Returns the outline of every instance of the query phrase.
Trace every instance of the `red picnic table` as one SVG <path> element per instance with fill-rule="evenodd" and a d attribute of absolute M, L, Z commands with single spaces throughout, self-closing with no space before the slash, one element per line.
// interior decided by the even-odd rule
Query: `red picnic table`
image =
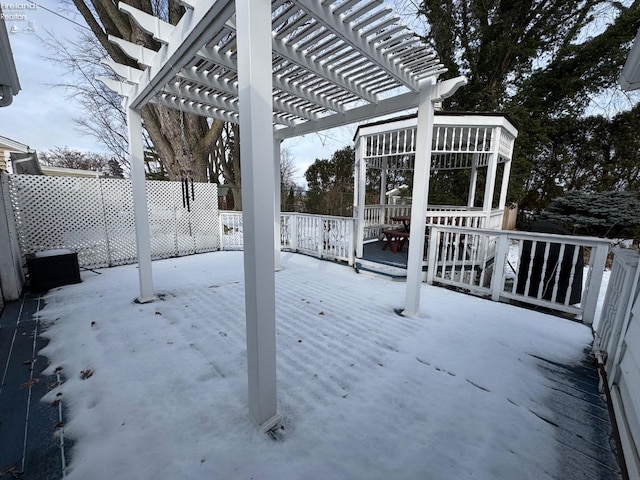
<path fill-rule="evenodd" d="M 382 249 L 385 250 L 388 246 L 393 254 L 401 250 L 409 238 L 410 224 L 411 216 L 393 216 L 395 217 L 390 217 L 391 221 L 398 222 L 402 222 L 403 226 L 401 229 L 387 229 L 382 231 L 384 243 Z"/>

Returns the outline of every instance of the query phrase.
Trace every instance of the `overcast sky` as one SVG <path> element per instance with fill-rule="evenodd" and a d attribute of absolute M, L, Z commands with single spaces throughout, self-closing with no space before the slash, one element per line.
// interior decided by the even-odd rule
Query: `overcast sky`
<path fill-rule="evenodd" d="M 93 138 L 79 134 L 73 124 L 72 119 L 84 114 L 63 89 L 51 87 L 49 84 L 61 82 L 65 73 L 62 68 L 51 61 L 44 58 L 47 52 L 41 39 L 49 30 L 61 38 L 73 39 L 77 26 L 49 12 L 43 8 L 27 9 L 23 8 L 9 9 L 5 7 L 13 2 L 3 2 L 5 18 L 16 18 L 5 21 L 21 86 L 21 90 L 9 107 L 0 109 L 0 135 L 25 144 L 39 151 L 47 150 L 57 146 L 67 146 L 75 149 L 97 151 L 101 150 Z M 54 10 L 57 2 L 53 0 L 42 0 L 42 6 Z M 84 23 L 79 15 L 75 16 L 65 13 L 68 18 Z M 19 8 L 27 2 L 15 2 Z"/>
<path fill-rule="evenodd" d="M 5 18 L 15 18 L 5 21 L 21 86 L 21 90 L 9 107 L 0 109 L 0 135 L 27 145 L 40 152 L 56 147 L 67 147 L 84 151 L 102 152 L 102 148 L 94 138 L 80 133 L 72 120 L 86 114 L 64 89 L 49 85 L 64 82 L 66 73 L 63 68 L 47 58 L 47 49 L 42 40 L 50 32 L 60 39 L 73 40 L 79 27 L 72 22 L 86 24 L 78 13 L 60 9 L 61 2 L 57 0 L 39 0 L 37 9 L 20 8 L 12 10 L 6 8 L 6 4 L 24 5 L 25 0 L 20 2 L 3 2 Z M 311 135 L 285 141 L 282 147 L 287 149 L 296 166 L 296 181 L 303 184 L 304 172 L 316 158 L 329 158 L 334 151 L 351 144 L 355 126 Z"/>

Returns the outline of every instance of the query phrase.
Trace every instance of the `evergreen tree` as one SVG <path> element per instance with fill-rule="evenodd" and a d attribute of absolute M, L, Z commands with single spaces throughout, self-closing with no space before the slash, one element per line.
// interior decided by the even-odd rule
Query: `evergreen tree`
<path fill-rule="evenodd" d="M 544 212 L 540 214 L 539 219 L 562 225 L 573 233 L 595 235 L 603 237 L 617 238 L 621 236 L 632 237 L 637 235 L 640 224 L 640 201 L 634 192 L 588 192 L 575 190 L 566 193 L 563 197 L 555 199 Z"/>
<path fill-rule="evenodd" d="M 335 152 L 330 159 L 318 159 L 307 169 L 305 176 L 308 186 L 308 190 L 305 203 L 307 211 L 312 213 L 347 216 L 351 214 L 351 208 L 353 201 L 353 175 L 355 156 L 355 150 L 351 147 L 346 147 Z"/>
<path fill-rule="evenodd" d="M 462 91 L 445 102 L 445 108 L 466 111 L 495 111 L 507 113 L 519 129 L 519 136 L 516 142 L 508 200 L 519 202 L 524 209 L 538 211 L 567 188 L 565 180 L 556 178 L 559 173 L 569 176 L 580 165 L 563 166 L 560 151 L 569 147 L 563 143 L 572 136 L 577 140 L 587 108 L 594 96 L 614 86 L 640 24 L 640 2 L 610 2 L 602 0 L 515 0 L 507 2 L 496 0 L 422 0 L 419 13 L 427 18 L 429 39 L 451 76 L 465 74 L 470 82 Z M 638 157 L 637 143 L 625 152 L 625 163 Z M 624 119 L 627 125 L 634 125 L 636 132 L 640 126 L 640 120 L 636 114 Z M 601 119 L 600 131 L 614 132 L 614 126 Z M 608 177 L 606 167 L 599 163 L 604 178 Z M 593 185 L 593 181 L 584 176 L 580 180 Z M 580 158 L 575 151 L 572 159 Z M 595 129 L 599 120 L 593 120 Z"/>

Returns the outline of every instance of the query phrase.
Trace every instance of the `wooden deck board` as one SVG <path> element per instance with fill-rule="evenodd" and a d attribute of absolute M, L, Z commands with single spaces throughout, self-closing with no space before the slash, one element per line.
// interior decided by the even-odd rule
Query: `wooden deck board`
<path fill-rule="evenodd" d="M 20 387 L 29 379 L 34 341 L 34 332 L 38 324 L 32 317 L 37 308 L 37 299 L 26 299 L 23 304 L 16 302 L 8 305 L 0 318 L 0 372 L 7 372 L 0 393 L 0 469 L 0 478 L 12 478 L 10 474 L 3 476 L 2 471 L 13 467 L 17 473 L 21 470 L 24 455 L 25 478 L 38 480 L 63 478 L 60 446 L 55 434 L 57 411 L 49 404 L 39 401 L 49 389 L 53 379 L 44 377 L 41 373 L 46 366 L 46 359 L 38 357 L 33 365 L 35 378 L 40 380 L 32 387 L 32 397 L 29 407 L 29 424 L 27 430 L 27 449 L 23 451 L 27 406 L 28 389 Z M 609 415 L 603 396 L 597 390 L 598 380 L 596 368 L 590 361 L 590 348 L 586 347 L 581 361 L 571 365 L 565 365 L 532 355 L 545 380 L 546 396 L 537 400 L 531 412 L 554 426 L 555 450 L 562 454 L 558 463 L 552 468 L 557 479 L 617 480 L 622 478 L 615 454 Z M 36 336 L 35 351 L 41 350 L 45 343 L 41 336 Z"/>
<path fill-rule="evenodd" d="M 604 397 L 598 390 L 598 375 L 596 367 L 591 361 L 591 349 L 586 347 L 581 360 L 572 365 L 563 365 L 541 357 L 532 356 L 548 381 L 546 385 L 548 392 L 543 403 L 538 404 L 539 408 L 532 412 L 556 427 L 556 437 L 557 449 L 562 452 L 562 460 L 557 469 L 563 473 L 560 477 L 564 480 L 581 479 L 613 480 L 622 478 L 615 453 L 615 446 L 608 409 Z M 377 263 L 383 266 L 406 268 L 407 252 L 401 252 L 394 254 L 387 250 L 382 250 L 383 242 L 373 242 L 364 245 L 363 260 Z"/>
<path fill-rule="evenodd" d="M 0 470 L 0 478 L 26 478 L 36 480 L 55 480 L 63 478 L 60 442 L 56 435 L 56 425 L 58 421 L 58 409 L 51 404 L 40 401 L 49 390 L 55 379 L 41 374 L 47 365 L 47 359 L 36 354 L 34 362 L 33 351 L 37 352 L 46 345 L 46 341 L 41 335 L 37 334 L 38 322 L 33 316 L 37 309 L 40 301 L 37 297 L 9 303 L 0 316 L 0 375 L 5 378 L 0 390 Z"/>
<path fill-rule="evenodd" d="M 562 452 L 559 468 L 563 478 L 570 480 L 574 479 L 613 480 L 622 478 L 614 451 L 615 442 L 612 436 L 611 424 L 605 399 L 598 393 L 598 380 L 596 367 L 590 362 L 591 350 L 588 346 L 584 351 L 582 361 L 574 365 L 562 365 L 539 357 L 535 357 L 542 372 L 549 382 L 548 393 L 543 402 L 539 403 L 540 411 L 533 412 L 556 427 L 555 441 L 558 451 Z"/>

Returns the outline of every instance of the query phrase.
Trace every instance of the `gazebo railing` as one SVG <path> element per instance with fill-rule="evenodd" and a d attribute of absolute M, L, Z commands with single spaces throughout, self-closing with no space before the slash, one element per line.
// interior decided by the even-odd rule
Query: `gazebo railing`
<path fill-rule="evenodd" d="M 426 216 L 427 223 L 431 223 L 440 225 L 498 229 L 502 228 L 504 211 L 500 209 L 494 209 L 488 214 L 478 207 L 434 205 L 428 208 Z M 385 228 L 400 223 L 392 220 L 393 217 L 406 216 L 411 216 L 411 205 L 367 205 L 364 211 L 364 232 L 363 237 L 364 241 L 378 239 Z"/>
<path fill-rule="evenodd" d="M 607 239 L 498 230 L 494 229 L 478 229 L 433 225 L 430 229 L 428 257 L 427 283 L 436 283 L 451 286 L 489 297 L 495 301 L 513 301 L 547 308 L 581 317 L 583 323 L 591 324 L 594 319 L 598 296 L 610 243 Z"/>

